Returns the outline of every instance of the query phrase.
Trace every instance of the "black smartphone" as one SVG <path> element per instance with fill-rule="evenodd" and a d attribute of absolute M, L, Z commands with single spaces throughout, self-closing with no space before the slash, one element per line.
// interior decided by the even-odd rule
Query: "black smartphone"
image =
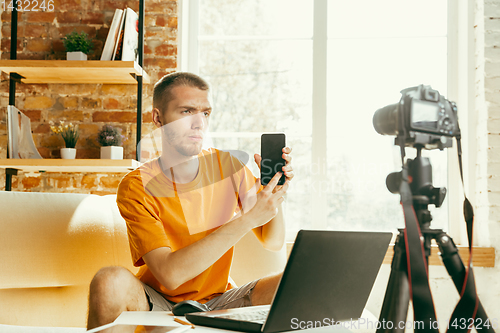
<path fill-rule="evenodd" d="M 266 133 L 261 135 L 261 155 L 262 159 L 261 164 L 261 172 L 260 177 L 262 185 L 267 185 L 277 172 L 282 172 L 282 168 L 285 164 L 285 161 L 282 157 L 283 149 L 286 145 L 286 138 L 284 133 Z M 283 173 L 277 185 L 284 185 L 286 177 Z"/>

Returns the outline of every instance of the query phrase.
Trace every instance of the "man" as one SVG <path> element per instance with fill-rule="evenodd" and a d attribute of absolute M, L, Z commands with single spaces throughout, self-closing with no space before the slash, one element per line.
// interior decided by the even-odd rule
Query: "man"
<path fill-rule="evenodd" d="M 242 163 L 228 153 L 213 149 L 202 151 L 202 145 L 212 110 L 208 99 L 209 89 L 208 84 L 198 76 L 188 73 L 175 73 L 164 76 L 155 86 L 153 100 L 153 121 L 162 132 L 162 155 L 126 175 L 120 184 L 117 194 L 118 207 L 127 224 L 129 239 L 134 265 L 142 267 L 136 277 L 123 267 L 105 267 L 97 273 L 90 285 L 88 329 L 113 322 L 122 311 L 171 310 L 175 303 L 188 299 L 207 304 L 212 309 L 217 309 L 255 305 L 270 304 L 281 274 L 262 278 L 235 289 L 229 278 L 233 247 L 251 229 L 264 247 L 271 250 L 280 250 L 284 243 L 285 229 L 281 205 L 293 174 L 289 147 L 283 148 L 283 157 L 287 163 L 282 169 L 287 179 L 283 186 L 276 186 L 282 173 L 277 173 L 270 183 L 258 193 L 261 184 Z M 255 154 L 255 162 L 260 165 L 261 157 Z"/>

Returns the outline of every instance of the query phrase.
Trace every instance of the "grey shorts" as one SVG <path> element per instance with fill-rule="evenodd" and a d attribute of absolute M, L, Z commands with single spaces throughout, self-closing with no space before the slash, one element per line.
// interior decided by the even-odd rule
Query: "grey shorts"
<path fill-rule="evenodd" d="M 252 305 L 251 300 L 253 289 L 259 280 L 254 280 L 240 287 L 229 290 L 223 294 L 212 299 L 205 304 L 212 310 L 217 310 L 250 306 Z M 168 300 L 161 294 L 151 287 L 141 282 L 142 283 L 150 305 L 150 311 L 171 311 L 175 303 Z"/>

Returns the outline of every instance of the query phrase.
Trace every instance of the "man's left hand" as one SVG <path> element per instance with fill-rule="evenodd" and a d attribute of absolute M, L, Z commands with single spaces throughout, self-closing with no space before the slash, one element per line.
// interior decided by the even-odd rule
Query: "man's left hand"
<path fill-rule="evenodd" d="M 285 161 L 285 166 L 282 167 L 282 170 L 286 178 L 286 179 L 285 183 L 290 182 L 294 176 L 292 164 L 291 166 L 292 156 L 291 158 L 290 154 L 292 150 L 290 147 L 284 147 L 282 150 L 283 153 L 282 156 Z M 262 158 L 259 154 L 255 154 L 254 157 L 255 161 L 260 169 L 261 162 Z M 281 188 L 283 186 L 276 186 L 274 190 L 273 189 L 273 193 Z"/>

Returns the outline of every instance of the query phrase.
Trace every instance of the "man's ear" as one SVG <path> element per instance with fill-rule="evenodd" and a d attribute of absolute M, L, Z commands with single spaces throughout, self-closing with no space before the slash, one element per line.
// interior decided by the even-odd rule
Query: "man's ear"
<path fill-rule="evenodd" d="M 159 128 L 164 125 L 162 122 L 161 117 L 161 113 L 159 109 L 155 108 L 152 111 L 152 119 L 155 125 Z"/>

